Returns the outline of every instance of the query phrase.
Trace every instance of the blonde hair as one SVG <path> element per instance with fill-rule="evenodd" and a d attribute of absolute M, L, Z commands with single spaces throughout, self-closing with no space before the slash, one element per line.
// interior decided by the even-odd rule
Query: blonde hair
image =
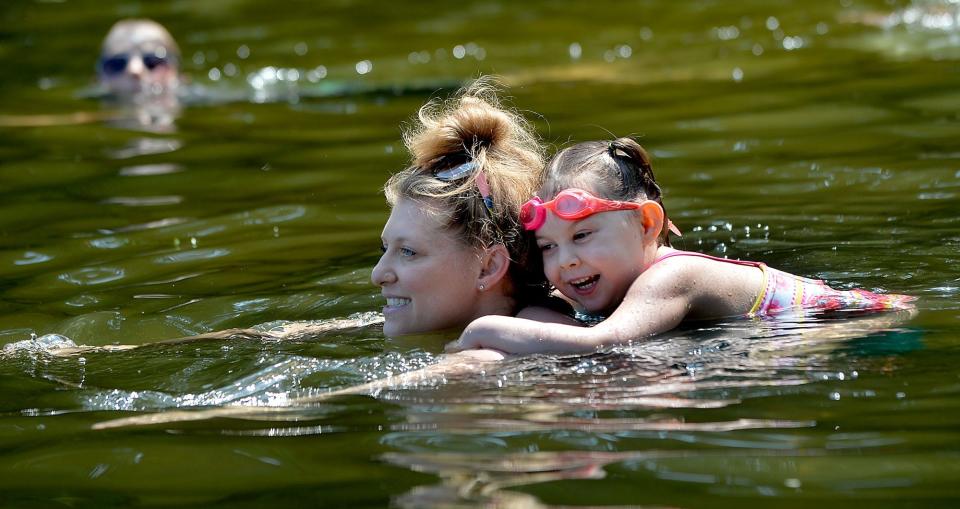
<path fill-rule="evenodd" d="M 523 288 L 541 286 L 542 272 L 536 267 L 523 268 L 540 257 L 531 255 L 531 242 L 523 233 L 519 221 L 519 207 L 534 194 L 540 182 L 544 165 L 544 151 L 530 125 L 521 115 L 501 105 L 497 95 L 496 82 L 490 78 L 481 78 L 446 101 L 433 100 L 421 107 L 415 120 L 405 128 L 403 138 L 412 160 L 408 167 L 392 176 L 385 185 L 384 190 L 388 203 L 393 206 L 402 198 L 425 201 L 435 207 L 443 224 L 467 245 L 479 250 L 497 244 L 506 246 L 512 261 L 510 274 L 515 297 L 522 302 L 533 297 Z M 437 178 L 437 173 L 459 166 L 472 161 L 476 166 L 469 175 L 448 181 Z M 492 203 L 485 203 L 476 181 L 482 172 L 489 186 Z"/>

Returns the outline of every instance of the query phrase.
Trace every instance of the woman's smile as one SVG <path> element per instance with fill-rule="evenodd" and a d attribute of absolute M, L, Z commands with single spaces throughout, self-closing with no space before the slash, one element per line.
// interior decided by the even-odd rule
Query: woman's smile
<path fill-rule="evenodd" d="M 454 328 L 468 323 L 477 313 L 478 302 L 475 279 L 480 271 L 478 258 L 475 250 L 467 246 L 441 224 L 432 205 L 403 198 L 394 207 L 382 233 L 383 254 L 373 270 L 371 277 L 373 282 L 381 287 L 381 293 L 386 302 L 383 311 L 385 320 L 384 331 L 387 336 L 395 336 Z"/>

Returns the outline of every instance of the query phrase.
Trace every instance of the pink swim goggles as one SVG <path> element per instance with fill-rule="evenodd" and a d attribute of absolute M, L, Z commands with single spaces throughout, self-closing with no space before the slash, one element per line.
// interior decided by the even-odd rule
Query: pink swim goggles
<path fill-rule="evenodd" d="M 643 204 L 634 202 L 609 200 L 597 197 L 584 190 L 574 188 L 570 188 L 561 192 L 552 200 L 545 202 L 536 196 L 525 203 L 520 209 L 520 220 L 525 230 L 537 230 L 545 223 L 548 210 L 554 212 L 559 218 L 570 221 L 582 219 L 601 212 L 625 210 L 636 210 L 641 208 Z M 679 236 L 679 230 L 668 219 L 668 227 L 670 231 Z"/>

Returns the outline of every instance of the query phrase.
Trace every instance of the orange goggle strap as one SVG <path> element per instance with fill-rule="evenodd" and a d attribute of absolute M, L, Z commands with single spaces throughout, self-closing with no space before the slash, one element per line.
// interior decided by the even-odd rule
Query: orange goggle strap
<path fill-rule="evenodd" d="M 551 210 L 559 217 L 566 220 L 581 219 L 597 213 L 628 209 L 640 209 L 641 203 L 617 201 L 599 198 L 584 190 L 572 188 L 561 192 L 553 199 L 544 203 L 539 197 L 535 196 L 524 204 L 521 208 L 521 220 L 526 230 L 535 230 L 540 228 L 546 220 L 546 210 Z M 555 205 L 561 198 L 571 197 L 577 200 L 581 205 L 579 209 L 571 213 L 565 213 L 558 211 Z M 681 232 L 671 220 L 667 219 L 667 226 L 669 231 L 678 236 L 682 236 Z M 530 218 L 523 217 L 532 214 Z"/>

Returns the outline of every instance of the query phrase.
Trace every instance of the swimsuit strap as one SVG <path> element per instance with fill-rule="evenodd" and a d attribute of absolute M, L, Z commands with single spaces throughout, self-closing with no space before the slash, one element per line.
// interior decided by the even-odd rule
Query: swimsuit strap
<path fill-rule="evenodd" d="M 681 256 L 687 256 L 703 258 L 716 261 L 757 268 L 761 270 L 762 274 L 761 290 L 746 316 L 754 316 L 758 314 L 764 314 L 769 305 L 769 301 L 772 296 L 774 288 L 771 288 L 772 278 L 768 274 L 768 268 L 765 263 L 760 262 L 722 258 L 695 252 L 679 251 L 673 251 L 655 259 L 647 268 L 669 258 Z"/>
<path fill-rule="evenodd" d="M 704 258 L 712 260 L 746 266 L 761 268 L 765 266 L 765 264 L 761 262 L 728 259 L 695 252 L 679 251 L 674 251 L 657 258 L 651 263 L 649 267 L 666 259 L 679 256 L 688 256 Z"/>

